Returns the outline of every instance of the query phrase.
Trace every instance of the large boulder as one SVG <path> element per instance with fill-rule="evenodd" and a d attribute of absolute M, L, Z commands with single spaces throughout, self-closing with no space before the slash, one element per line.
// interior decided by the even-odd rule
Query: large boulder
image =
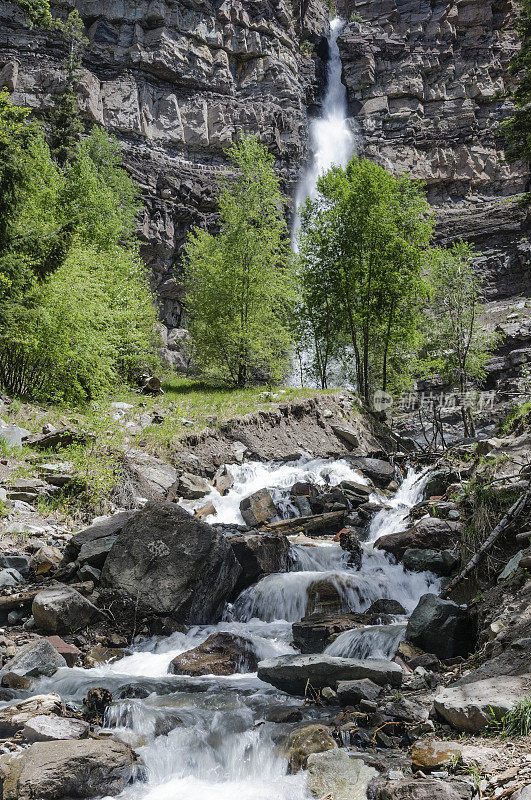
<path fill-rule="evenodd" d="M 276 516 L 277 510 L 269 491 L 265 488 L 257 491 L 245 498 L 240 503 L 240 511 L 245 522 L 250 527 L 258 527 L 268 522 Z"/>
<path fill-rule="evenodd" d="M 101 616 L 99 609 L 76 590 L 66 585 L 58 585 L 40 592 L 35 597 L 32 604 L 32 612 L 36 627 L 44 632 L 53 634 L 60 633 L 69 633 L 74 630 L 85 628 L 92 620 Z"/>
<path fill-rule="evenodd" d="M 427 517 L 420 520 L 408 530 L 382 536 L 375 542 L 375 547 L 393 555 L 400 561 L 407 549 L 436 549 L 440 550 L 451 549 L 458 537 L 463 527 L 461 522 L 440 519 L 432 517 Z"/>
<path fill-rule="evenodd" d="M 24 738 L 31 742 L 65 740 L 87 738 L 90 727 L 89 723 L 81 719 L 65 717 L 59 717 L 52 715 L 39 715 L 30 718 L 24 726 L 22 731 Z"/>
<path fill-rule="evenodd" d="M 197 676 L 214 674 L 215 675 L 229 675 L 241 672 L 252 672 L 256 671 L 258 660 L 251 642 L 247 639 L 228 632 L 218 632 L 209 636 L 205 642 L 198 646 L 177 656 L 171 661 L 168 669 L 169 673 Z"/>
<path fill-rule="evenodd" d="M 406 613 L 403 607 L 397 601 L 389 600 L 377 600 L 366 612 L 327 613 L 315 613 L 307 614 L 301 621 L 293 623 L 292 628 L 293 641 L 302 653 L 320 653 L 342 633 L 349 630 L 370 625 L 389 624 L 394 621 L 394 615 L 401 615 Z M 332 583 L 331 588 L 334 593 L 331 598 L 336 600 L 337 590 Z M 325 582 L 319 582 L 318 586 L 323 586 Z M 310 598 L 314 594 L 310 592 Z"/>
<path fill-rule="evenodd" d="M 115 537 L 120 533 L 128 519 L 136 512 L 132 511 L 122 511 L 111 516 L 97 519 L 92 525 L 75 533 L 67 543 L 65 549 L 63 564 L 67 564 L 72 561 L 76 560 L 83 546 L 102 539 L 107 539 L 111 537 Z"/>
<path fill-rule="evenodd" d="M 398 689 L 402 682 L 402 671 L 398 664 L 390 661 L 375 659 L 351 659 L 320 655 L 287 655 L 258 662 L 258 678 L 290 694 L 304 695 L 308 683 L 316 690 L 329 686 L 335 689 L 339 681 L 347 681 L 368 678 L 378 685 L 390 685 Z"/>
<path fill-rule="evenodd" d="M 127 522 L 106 559 L 101 578 L 103 586 L 124 591 L 137 600 L 139 608 L 154 614 L 170 617 L 179 622 L 201 624 L 219 619 L 224 602 L 232 593 L 241 572 L 241 568 L 227 539 L 210 526 L 195 519 L 183 509 L 173 503 L 153 502 L 148 504 Z"/>
<path fill-rule="evenodd" d="M 420 572 L 429 571 L 441 577 L 449 576 L 459 564 L 459 558 L 452 550 L 438 550 L 414 548 L 410 548 L 405 551 L 402 558 L 402 563 L 405 568 L 411 571 Z"/>
<path fill-rule="evenodd" d="M 18 701 L 10 705 L 0 709 L 0 736 L 10 736 L 22 729 L 29 719 L 38 715 L 44 715 L 52 714 L 59 715 L 64 711 L 63 706 L 60 696 L 54 693 L 45 695 L 35 695 L 27 699 Z"/>
<path fill-rule="evenodd" d="M 315 797 L 323 798 L 327 797 L 336 800 L 365 800 L 367 796 L 367 790 L 370 782 L 379 774 L 373 767 L 366 765 L 362 759 L 350 756 L 345 749 L 331 749 L 325 752 L 310 754 L 307 759 L 307 785 L 311 793 Z"/>
<path fill-rule="evenodd" d="M 116 795 L 122 791 L 132 776 L 133 761 L 131 748 L 122 742 L 110 740 L 87 740 L 38 741 L 22 752 L 0 758 L 0 781 L 3 785 L 3 800 L 61 800 L 68 797 L 87 798 Z"/>
<path fill-rule="evenodd" d="M 59 668 L 67 666 L 67 662 L 51 643 L 44 638 L 41 638 L 30 642 L 19 649 L 15 656 L 6 663 L 0 672 L 0 681 L 5 684 L 4 678 L 13 675 L 31 678 L 43 675 L 49 677 L 55 673 Z"/>
<path fill-rule="evenodd" d="M 475 625 L 467 610 L 450 601 L 444 600 L 433 594 L 425 594 L 420 599 L 416 607 L 409 618 L 406 630 L 406 640 L 428 652 L 434 654 L 440 658 L 445 659 L 466 655 L 474 649 L 476 638 L 476 630 Z"/>
<path fill-rule="evenodd" d="M 457 685 L 444 688 L 437 693 L 434 700 L 436 712 L 456 729 L 467 731 L 478 731 L 483 729 L 492 718 L 501 719 L 522 698 L 531 694 L 531 674 L 515 676 L 501 676 L 491 679 L 486 679 L 463 685 Z"/>
<path fill-rule="evenodd" d="M 360 471 L 373 481 L 375 485 L 382 488 L 386 488 L 391 481 L 395 478 L 395 467 L 389 462 L 379 458 L 361 457 L 352 457 L 351 455 L 348 459 L 354 468 L 361 470 Z"/>
<path fill-rule="evenodd" d="M 307 760 L 310 755 L 314 753 L 320 753 L 336 748 L 336 743 L 328 730 L 324 725 L 318 724 L 312 724 L 299 729 L 291 733 L 287 741 L 288 761 L 290 772 L 295 773 L 302 769 L 306 768 Z"/>
<path fill-rule="evenodd" d="M 288 539 L 281 534 L 269 534 L 264 533 L 238 536 L 230 538 L 230 545 L 236 557 L 242 568 L 242 572 L 235 588 L 237 594 L 266 575 L 281 572 L 287 572 L 289 565 L 289 557 L 290 547 Z"/>

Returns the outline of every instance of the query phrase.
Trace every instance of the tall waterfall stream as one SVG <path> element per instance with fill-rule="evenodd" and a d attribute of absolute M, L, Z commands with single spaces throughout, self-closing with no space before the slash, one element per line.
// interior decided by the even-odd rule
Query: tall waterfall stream
<path fill-rule="evenodd" d="M 291 545 L 291 571 L 267 576 L 245 591 L 225 611 L 224 620 L 215 625 L 193 627 L 190 631 L 136 642 L 130 654 L 119 661 L 91 669 L 61 668 L 53 677 L 40 679 L 39 691 L 56 691 L 67 701 L 80 702 L 90 687 L 97 685 L 109 688 L 116 699 L 124 686 L 144 689 L 142 698 L 117 699 L 107 711 L 105 726 L 112 734 L 132 744 L 144 764 L 137 780 L 120 795 L 128 800 L 235 800 L 302 800 L 307 797 L 304 772 L 288 776 L 285 759 L 278 747 L 278 726 L 264 719 L 276 706 L 300 705 L 300 699 L 290 697 L 259 680 L 255 672 L 226 676 L 187 677 L 167 674 L 170 661 L 177 655 L 198 645 L 215 631 L 229 631 L 249 638 L 259 659 L 295 652 L 291 643 L 291 624 L 304 616 L 312 583 L 326 578 L 333 583 L 347 608 L 361 612 L 379 598 L 399 600 L 409 613 L 423 593 L 438 590 L 438 580 L 430 573 L 409 573 L 371 545 L 382 534 L 400 530 L 411 507 L 422 498 L 423 476 L 410 471 L 387 509 L 380 511 L 372 520 L 359 571 L 348 567 L 345 554 L 331 536 Z M 281 464 L 247 463 L 231 469 L 235 476 L 234 486 L 224 498 L 213 491 L 209 499 L 216 505 L 221 521 L 239 522 L 239 503 L 244 495 L 263 487 L 270 489 L 282 514 L 290 515 L 289 489 L 297 480 L 333 485 L 342 480 L 367 481 L 344 460 L 313 459 Z M 340 635 L 327 650 L 328 654 L 352 657 L 391 657 L 404 632 L 406 618 L 397 618 L 393 624 L 362 628 Z M 307 709 L 307 718 L 318 712 Z"/>

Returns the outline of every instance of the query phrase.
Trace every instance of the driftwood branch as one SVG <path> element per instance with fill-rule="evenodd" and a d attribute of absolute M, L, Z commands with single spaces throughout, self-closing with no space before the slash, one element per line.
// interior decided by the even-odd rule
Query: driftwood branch
<path fill-rule="evenodd" d="M 469 575 L 479 562 L 484 553 L 489 550 L 507 527 L 520 513 L 526 504 L 531 490 L 527 489 L 514 503 L 493 530 L 464 568 L 450 583 L 446 589 L 445 593 L 448 594 L 465 578 Z"/>

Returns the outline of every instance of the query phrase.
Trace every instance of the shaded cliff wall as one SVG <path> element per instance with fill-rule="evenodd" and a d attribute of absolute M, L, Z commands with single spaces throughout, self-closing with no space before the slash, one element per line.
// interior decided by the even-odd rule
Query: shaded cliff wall
<path fill-rule="evenodd" d="M 488 297 L 492 299 L 531 293 L 529 229 L 529 216 L 516 205 L 518 196 L 530 185 L 527 165 L 506 163 L 498 124 L 511 114 L 511 105 L 506 99 L 508 62 L 519 45 L 514 29 L 515 7 L 509 0 L 339 0 L 340 10 L 349 22 L 340 40 L 351 117 L 358 131 L 360 152 L 394 172 L 404 172 L 427 183 L 429 200 L 437 209 L 439 239 L 446 244 L 461 236 L 473 242 L 479 251 L 478 267 L 486 273 Z"/>

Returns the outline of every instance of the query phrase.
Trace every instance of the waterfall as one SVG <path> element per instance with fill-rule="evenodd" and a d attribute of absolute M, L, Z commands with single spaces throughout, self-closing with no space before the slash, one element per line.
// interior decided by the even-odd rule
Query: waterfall
<path fill-rule="evenodd" d="M 344 167 L 355 149 L 355 138 L 347 121 L 347 101 L 346 88 L 342 82 L 342 65 L 337 40 L 346 22 L 337 16 L 330 23 L 330 31 L 328 39 L 329 55 L 326 90 L 322 108 L 322 116 L 312 121 L 310 128 L 310 140 L 311 162 L 300 178 L 295 198 L 295 213 L 292 236 L 293 247 L 297 249 L 297 234 L 300 226 L 299 209 L 306 199 L 315 197 L 318 178 L 333 165 Z"/>

